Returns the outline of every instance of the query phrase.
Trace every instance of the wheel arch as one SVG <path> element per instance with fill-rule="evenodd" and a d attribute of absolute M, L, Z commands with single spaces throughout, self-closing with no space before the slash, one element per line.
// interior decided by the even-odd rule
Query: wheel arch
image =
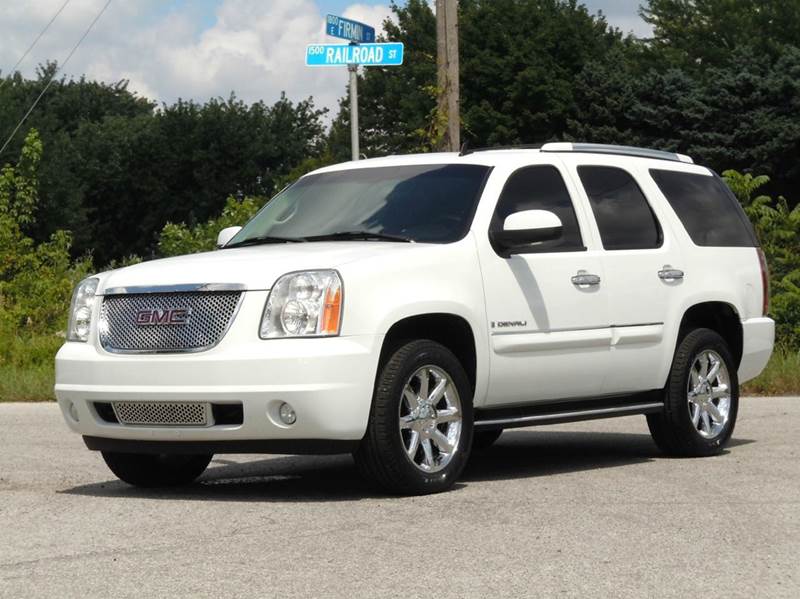
<path fill-rule="evenodd" d="M 739 313 L 735 305 L 722 301 L 704 301 L 692 305 L 685 310 L 679 325 L 676 347 L 690 330 L 698 328 L 708 328 L 718 333 L 727 342 L 735 362 L 735 368 L 738 369 L 743 355 L 743 330 Z"/>
<path fill-rule="evenodd" d="M 378 366 L 379 371 L 396 349 L 406 342 L 416 339 L 430 339 L 448 348 L 456 357 L 464 368 L 474 394 L 478 386 L 478 351 L 475 332 L 471 324 L 461 315 L 445 312 L 434 312 L 407 316 L 393 323 L 386 332 L 381 349 Z"/>

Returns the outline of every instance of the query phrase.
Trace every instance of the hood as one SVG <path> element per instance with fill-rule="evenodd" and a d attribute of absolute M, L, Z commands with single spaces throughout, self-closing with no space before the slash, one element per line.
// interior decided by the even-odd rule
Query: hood
<path fill-rule="evenodd" d="M 318 269 L 335 269 L 350 262 L 367 258 L 404 252 L 415 252 L 428 244 L 417 244 L 368 241 L 341 241 L 279 244 L 227 249 L 150 261 L 111 271 L 101 284 L 100 294 L 109 288 L 124 287 L 168 286 L 198 284 L 241 284 L 248 290 L 268 290 L 281 275 L 294 271 Z"/>

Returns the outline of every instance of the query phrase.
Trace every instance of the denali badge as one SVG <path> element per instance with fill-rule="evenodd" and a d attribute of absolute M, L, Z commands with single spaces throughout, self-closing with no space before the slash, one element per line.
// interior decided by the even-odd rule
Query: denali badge
<path fill-rule="evenodd" d="M 165 325 L 187 325 L 192 310 L 188 308 L 169 308 L 161 310 L 157 309 L 151 310 L 143 310 L 136 313 L 135 322 L 136 326 Z"/>
<path fill-rule="evenodd" d="M 518 327 L 523 327 L 527 326 L 527 321 L 522 321 L 516 320 L 518 321 L 491 321 L 491 329 L 497 328 Z"/>

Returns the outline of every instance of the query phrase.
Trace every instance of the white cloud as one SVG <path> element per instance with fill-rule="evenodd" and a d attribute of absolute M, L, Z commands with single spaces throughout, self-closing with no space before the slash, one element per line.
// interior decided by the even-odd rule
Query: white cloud
<path fill-rule="evenodd" d="M 227 97 L 233 90 L 242 100 L 274 102 L 283 90 L 294 101 L 313 95 L 318 106 L 335 110 L 338 100 L 345 92 L 347 74 L 345 68 L 309 68 L 304 65 L 305 45 L 332 40 L 324 35 L 324 14 L 314 0 L 220 0 L 213 24 L 205 29 L 188 2 L 181 9 L 165 13 L 158 0 L 138 0 L 134 2 L 114 2 L 67 66 L 66 73 L 109 81 L 130 79 L 130 89 L 150 98 L 170 103 L 179 97 L 203 100 L 215 96 Z M 37 0 L 33 2 L 7 2 L 0 6 L 0 64 L 8 70 L 44 25 L 62 4 L 64 0 Z M 36 64 L 47 58 L 61 61 L 106 0 L 73 0 L 20 68 L 27 75 L 31 75 Z M 344 12 L 345 16 L 373 25 L 380 31 L 382 21 L 391 14 L 388 5 L 351 4 Z"/>
<path fill-rule="evenodd" d="M 332 40 L 324 35 L 324 12 L 315 0 L 219 0 L 211 22 L 190 2 L 178 3 L 170 11 L 161 0 L 115 0 L 67 66 L 67 75 L 82 75 L 110 82 L 129 78 L 131 89 L 148 98 L 170 103 L 181 97 L 202 101 L 214 96 L 226 97 L 233 91 L 247 103 L 261 99 L 268 103 L 274 102 L 283 90 L 294 102 L 313 95 L 317 105 L 336 111 L 338 99 L 345 94 L 347 75 L 345 68 L 309 68 L 304 65 L 305 45 Z M 6 73 L 62 4 L 63 0 L 0 1 L 0 67 Z M 37 64 L 47 59 L 62 60 L 107 0 L 72 0 L 21 67 L 24 74 L 31 76 Z M 649 28 L 636 14 L 635 4 L 629 0 L 586 0 L 591 10 L 603 9 L 609 22 L 625 30 L 647 35 Z M 344 10 L 344 16 L 373 25 L 380 32 L 384 18 L 392 14 L 387 2 L 378 6 L 355 1 Z"/>

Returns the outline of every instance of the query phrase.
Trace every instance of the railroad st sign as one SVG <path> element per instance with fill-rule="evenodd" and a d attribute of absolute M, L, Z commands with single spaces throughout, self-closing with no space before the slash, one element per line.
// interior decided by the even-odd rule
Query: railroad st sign
<path fill-rule="evenodd" d="M 398 66 L 403 63 L 404 47 L 403 43 L 370 43 L 366 44 L 312 44 L 307 46 L 306 61 L 306 66 L 344 66 L 351 65 L 374 66 Z"/>
<path fill-rule="evenodd" d="M 359 43 L 373 43 L 375 40 L 375 29 L 365 24 L 344 18 L 336 15 L 328 14 L 326 21 L 326 33 L 330 36 L 345 39 Z"/>
<path fill-rule="evenodd" d="M 347 66 L 349 73 L 351 146 L 353 161 L 360 160 L 358 133 L 358 78 L 357 71 L 359 66 L 398 66 L 403 63 L 404 45 L 400 43 L 375 43 L 375 29 L 365 24 L 335 15 L 328 14 L 325 22 L 327 35 L 348 40 L 350 44 L 311 44 L 306 47 L 306 65 L 313 67 L 324 67 Z"/>

